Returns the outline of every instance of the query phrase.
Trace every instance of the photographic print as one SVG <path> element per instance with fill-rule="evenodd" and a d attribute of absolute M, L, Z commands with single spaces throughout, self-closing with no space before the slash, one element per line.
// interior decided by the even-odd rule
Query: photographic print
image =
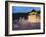
<path fill-rule="evenodd" d="M 12 26 L 13 30 L 22 30 L 35 29 L 40 29 L 40 9 L 41 11 L 40 7 L 29 7 L 17 6 L 13 6 L 12 9 L 12 13 L 13 17 L 12 15 L 13 20 L 12 18 L 13 22 L 12 25 L 13 27 Z"/>
<path fill-rule="evenodd" d="M 6 24 L 8 24 L 4 26 L 6 26 L 5 30 L 6 28 L 6 35 L 19 35 L 32 34 L 43 34 L 45 31 L 45 27 L 44 29 L 45 24 L 45 20 L 44 22 L 45 18 L 44 14 L 45 16 L 44 12 L 45 14 L 44 9 L 45 11 L 44 7 L 44 3 L 40 3 L 30 2 L 22 2 L 12 1 L 14 2 L 10 1 L 12 2 L 8 1 L 10 2 L 6 1 L 6 7 L 5 5 L 6 9 L 5 8 L 6 12 L 7 15 L 5 15 L 6 17 L 6 21 L 7 19 Z"/>

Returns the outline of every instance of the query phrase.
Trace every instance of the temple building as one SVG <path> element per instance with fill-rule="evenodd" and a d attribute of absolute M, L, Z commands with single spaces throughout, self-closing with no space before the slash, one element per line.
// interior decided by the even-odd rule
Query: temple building
<path fill-rule="evenodd" d="M 39 17 L 37 17 L 37 13 L 34 9 L 29 13 L 28 17 L 28 21 L 32 23 L 35 23 L 40 21 Z"/>

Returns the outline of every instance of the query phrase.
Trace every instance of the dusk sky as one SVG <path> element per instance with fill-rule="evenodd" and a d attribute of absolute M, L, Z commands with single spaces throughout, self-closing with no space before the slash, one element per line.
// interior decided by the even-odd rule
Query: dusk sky
<path fill-rule="evenodd" d="M 33 9 L 37 11 L 41 10 L 40 9 L 40 7 L 27 7 L 17 6 L 13 6 L 12 8 L 12 12 L 14 13 L 18 13 L 22 12 L 20 13 L 25 12 L 26 13 L 32 11 Z"/>

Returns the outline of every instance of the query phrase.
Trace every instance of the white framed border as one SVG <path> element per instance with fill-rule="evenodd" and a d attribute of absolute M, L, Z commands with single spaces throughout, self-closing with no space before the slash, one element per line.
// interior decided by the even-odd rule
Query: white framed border
<path fill-rule="evenodd" d="M 9 3 L 8 6 L 8 13 L 9 11 L 8 15 L 9 17 L 8 21 L 9 19 L 8 24 L 9 25 L 8 28 L 9 30 L 8 31 L 9 33 L 7 34 L 21 34 L 32 33 L 40 33 L 38 32 L 42 33 L 43 31 L 43 5 L 41 4 L 32 4 L 20 3 Z M 41 16 L 40 14 L 41 18 L 41 29 L 37 30 L 22 30 L 16 31 L 12 31 L 12 6 L 21 6 L 26 7 L 24 6 L 29 7 L 40 7 L 41 9 Z"/>

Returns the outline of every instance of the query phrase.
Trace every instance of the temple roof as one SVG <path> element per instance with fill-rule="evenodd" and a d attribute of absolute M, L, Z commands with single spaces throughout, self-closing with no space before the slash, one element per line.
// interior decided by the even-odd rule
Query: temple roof
<path fill-rule="evenodd" d="M 34 9 L 30 12 L 36 12 Z"/>

